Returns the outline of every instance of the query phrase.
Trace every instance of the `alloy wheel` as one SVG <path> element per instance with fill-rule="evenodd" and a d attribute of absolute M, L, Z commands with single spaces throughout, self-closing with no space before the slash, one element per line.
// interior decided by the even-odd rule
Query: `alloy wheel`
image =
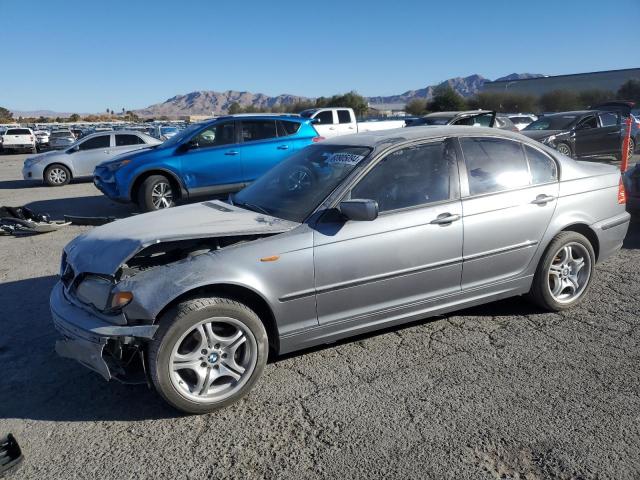
<path fill-rule="evenodd" d="M 153 187 L 151 194 L 152 201 L 154 208 L 159 209 L 169 208 L 173 202 L 173 193 L 170 184 L 166 182 L 157 182 Z"/>
<path fill-rule="evenodd" d="M 228 397 L 241 388 L 251 376 L 256 366 L 258 353 L 257 342 L 252 332 L 240 321 L 229 317 L 215 317 L 202 321 L 183 334 L 176 343 L 172 351 L 169 368 L 171 382 L 175 389 L 184 396 L 199 403 L 218 402 Z"/>
<path fill-rule="evenodd" d="M 557 147 L 557 151 L 564 155 L 569 156 L 571 156 L 571 151 L 569 147 L 567 145 L 563 144 L 559 144 Z"/>
<path fill-rule="evenodd" d="M 65 170 L 61 168 L 55 167 L 50 169 L 48 175 L 50 182 L 57 185 L 64 184 L 67 180 L 67 174 Z"/>
<path fill-rule="evenodd" d="M 570 303 L 579 297 L 584 291 L 589 282 L 592 268 L 590 254 L 584 246 L 578 243 L 572 242 L 561 247 L 556 253 L 549 268 L 548 275 L 548 288 L 553 298 L 560 303 Z"/>

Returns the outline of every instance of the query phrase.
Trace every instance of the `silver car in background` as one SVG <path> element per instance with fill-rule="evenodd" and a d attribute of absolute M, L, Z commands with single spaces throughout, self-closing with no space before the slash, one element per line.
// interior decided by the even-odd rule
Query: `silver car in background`
<path fill-rule="evenodd" d="M 52 132 L 49 136 L 49 148 L 57 150 L 66 148 L 76 142 L 76 136 L 69 130 L 57 130 Z"/>
<path fill-rule="evenodd" d="M 96 165 L 109 160 L 120 154 L 157 145 L 162 142 L 141 132 L 124 130 L 115 132 L 99 132 L 87 136 L 60 151 L 52 151 L 28 157 L 24 162 L 22 173 L 25 180 L 39 180 L 50 186 L 60 186 L 68 183 L 75 178 L 91 178 Z"/>
<path fill-rule="evenodd" d="M 613 166 L 575 161 L 519 134 L 491 128 L 447 127 L 408 128 L 337 137 L 300 150 L 233 197 L 230 202 L 211 201 L 139 215 L 96 228 L 71 241 L 63 251 L 60 280 L 52 291 L 50 303 L 55 326 L 63 337 L 55 346 L 59 355 L 77 360 L 108 379 L 143 382 L 149 377 L 159 394 L 172 405 L 186 412 L 203 413 L 228 405 L 247 393 L 259 377 L 270 354 L 277 355 L 503 298 L 528 294 L 543 310 L 556 311 L 572 307 L 586 296 L 597 264 L 620 250 L 629 222 L 619 170 Z"/>

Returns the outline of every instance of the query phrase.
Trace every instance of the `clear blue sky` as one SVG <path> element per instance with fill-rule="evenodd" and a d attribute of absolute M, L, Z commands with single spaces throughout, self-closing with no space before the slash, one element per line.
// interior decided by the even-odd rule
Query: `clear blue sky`
<path fill-rule="evenodd" d="M 514 72 L 560 74 L 640 66 L 639 42 L 640 0 L 566 0 L 506 1 L 476 0 L 402 1 L 301 0 L 287 1 L 200 1 L 184 0 L 124 1 L 0 0 L 0 106 L 23 110 L 45 109 L 84 112 L 141 108 L 193 90 L 244 90 L 269 94 L 289 93 L 307 96 L 329 95 L 354 89 L 366 96 L 393 94 L 433 84 L 451 77 L 478 73 L 492 79 Z"/>

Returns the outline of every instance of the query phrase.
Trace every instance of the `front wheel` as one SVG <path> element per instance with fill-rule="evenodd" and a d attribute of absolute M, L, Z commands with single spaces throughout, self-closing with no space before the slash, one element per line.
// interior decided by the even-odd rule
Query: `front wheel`
<path fill-rule="evenodd" d="M 564 143 L 558 143 L 556 147 L 556 150 L 560 153 L 569 157 L 572 157 L 572 153 L 571 148 L 568 144 Z"/>
<path fill-rule="evenodd" d="M 593 270 L 595 262 L 595 254 L 592 246 L 587 238 L 577 232 L 562 232 L 553 239 L 539 263 L 533 282 L 530 294 L 534 301 L 545 310 L 558 311 L 572 307 L 581 301 L 586 294 L 591 283 Z"/>
<path fill-rule="evenodd" d="M 211 412 L 235 402 L 247 394 L 261 375 L 268 357 L 268 338 L 263 324 L 255 313 L 245 305 L 228 298 L 218 297 L 202 297 L 185 301 L 168 311 L 160 320 L 160 326 L 148 349 L 149 370 L 154 385 L 159 394 L 174 407 L 185 412 L 198 414 Z"/>
<path fill-rule="evenodd" d="M 162 175 L 152 175 L 143 181 L 138 191 L 138 206 L 144 211 L 153 211 L 173 207 L 176 201 L 177 195 L 168 179 Z"/>
<path fill-rule="evenodd" d="M 66 166 L 58 164 L 54 164 L 46 168 L 44 172 L 44 179 L 45 183 L 49 186 L 60 186 L 65 185 L 69 183 L 71 179 L 71 175 L 70 171 Z"/>

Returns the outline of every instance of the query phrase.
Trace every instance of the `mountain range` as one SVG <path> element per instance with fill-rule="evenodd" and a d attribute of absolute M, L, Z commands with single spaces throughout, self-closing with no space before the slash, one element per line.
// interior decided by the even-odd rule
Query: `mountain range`
<path fill-rule="evenodd" d="M 154 116 L 205 115 L 217 115 L 225 113 L 233 103 L 237 103 L 244 107 L 249 106 L 256 108 L 270 108 L 275 106 L 288 105 L 303 101 L 313 101 L 315 98 L 285 94 L 274 96 L 270 96 L 260 93 L 244 92 L 229 90 L 224 92 L 208 91 L 197 91 L 182 95 L 177 95 L 163 102 L 135 111 L 138 115 L 147 117 Z M 449 85 L 457 92 L 464 97 L 470 97 L 479 92 L 485 82 L 491 81 L 481 75 L 475 74 L 469 76 L 452 78 L 438 84 L 415 90 L 411 90 L 396 95 L 367 97 L 368 101 L 372 104 L 405 104 L 414 99 L 431 99 L 436 88 L 443 85 Z M 495 80 L 513 80 L 542 77 L 542 74 L 514 73 Z"/>
<path fill-rule="evenodd" d="M 158 117 L 162 116 L 175 117 L 185 115 L 217 115 L 227 113 L 232 103 L 237 103 L 244 107 L 249 106 L 256 108 L 271 108 L 277 106 L 294 104 L 299 102 L 316 100 L 314 98 L 287 94 L 269 96 L 264 94 L 230 90 L 222 92 L 204 90 L 191 92 L 183 95 L 177 95 L 159 103 L 134 111 L 137 115 L 145 117 Z M 432 99 L 436 87 L 444 85 L 449 85 L 457 92 L 464 97 L 471 97 L 480 91 L 485 82 L 490 80 L 477 73 L 466 77 L 459 77 L 451 78 L 439 84 L 388 96 L 375 96 L 367 98 L 370 104 L 405 104 L 414 99 Z M 71 114 L 42 110 L 28 112 L 11 110 L 15 117 L 30 116 L 67 117 Z M 514 73 L 494 80 L 513 80 L 542 77 L 542 74 L 518 73 Z"/>

